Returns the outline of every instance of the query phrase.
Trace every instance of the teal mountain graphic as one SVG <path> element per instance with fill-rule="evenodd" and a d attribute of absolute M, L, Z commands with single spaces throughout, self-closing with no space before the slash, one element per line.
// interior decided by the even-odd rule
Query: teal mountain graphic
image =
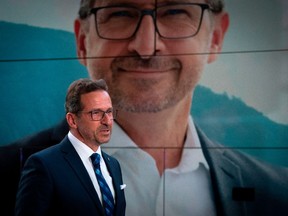
<path fill-rule="evenodd" d="M 72 81 L 81 77 L 88 77 L 85 68 L 81 65 L 76 57 L 75 41 L 73 33 L 63 31 L 4 22 L 0 22 L 0 78 L 1 82 L 0 89 L 1 96 L 0 101 L 0 111 L 1 115 L 0 122 L 0 145 L 6 145 L 25 136 L 32 134 L 42 129 L 47 128 L 55 124 L 64 117 L 64 101 L 67 87 Z M 246 105 L 241 99 L 228 97 L 227 94 L 217 94 L 206 87 L 198 86 L 195 93 L 191 112 L 196 123 L 206 134 L 212 140 L 221 143 L 228 147 L 236 148 L 263 159 L 277 164 L 288 165 L 288 160 L 286 156 L 288 152 L 288 126 L 275 123 L 256 110 Z"/>

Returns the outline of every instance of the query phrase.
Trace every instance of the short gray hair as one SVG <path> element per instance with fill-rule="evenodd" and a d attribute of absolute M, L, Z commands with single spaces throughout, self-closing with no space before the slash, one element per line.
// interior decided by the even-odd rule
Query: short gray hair
<path fill-rule="evenodd" d="M 80 5 L 80 7 L 78 13 L 79 18 L 84 20 L 85 19 L 90 15 L 90 11 L 93 7 L 94 5 L 96 0 L 81 0 Z M 210 5 L 212 12 L 217 13 L 221 13 L 224 8 L 224 0 L 207 0 L 207 3 Z"/>

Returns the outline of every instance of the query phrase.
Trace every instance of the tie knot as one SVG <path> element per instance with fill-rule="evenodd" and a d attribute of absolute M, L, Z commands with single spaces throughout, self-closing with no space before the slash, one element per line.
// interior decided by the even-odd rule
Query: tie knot
<path fill-rule="evenodd" d="M 101 158 L 100 154 L 96 153 L 94 153 L 90 156 L 92 161 L 92 162 L 94 166 L 99 166 L 100 164 L 100 158 Z"/>

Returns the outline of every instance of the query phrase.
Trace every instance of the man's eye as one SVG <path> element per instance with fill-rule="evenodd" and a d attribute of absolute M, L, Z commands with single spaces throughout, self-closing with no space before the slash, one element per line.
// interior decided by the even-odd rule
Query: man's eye
<path fill-rule="evenodd" d="M 111 110 L 107 110 L 106 113 L 108 114 L 110 114 L 114 111 Z"/>
<path fill-rule="evenodd" d="M 116 11 L 118 10 L 114 10 L 112 11 L 111 11 L 107 17 L 112 18 L 133 18 L 137 17 L 137 13 L 129 10 L 122 10 Z"/>
<path fill-rule="evenodd" d="M 129 12 L 131 11 L 127 11 L 121 10 L 123 11 L 115 11 L 110 14 L 109 17 L 134 17 L 133 13 Z"/>
<path fill-rule="evenodd" d="M 98 115 L 102 113 L 99 111 L 92 111 L 93 116 L 94 115 Z"/>
<path fill-rule="evenodd" d="M 177 15 L 186 14 L 187 12 L 185 10 L 181 9 L 169 9 L 168 11 L 167 9 L 163 15 Z"/>

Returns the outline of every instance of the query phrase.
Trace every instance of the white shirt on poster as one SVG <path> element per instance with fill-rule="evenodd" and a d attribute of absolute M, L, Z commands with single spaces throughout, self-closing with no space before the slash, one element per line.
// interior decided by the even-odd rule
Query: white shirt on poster
<path fill-rule="evenodd" d="M 160 176 L 153 158 L 147 153 L 138 147 L 127 135 L 115 121 L 110 142 L 102 145 L 103 150 L 119 160 L 121 166 L 124 182 L 127 186 L 125 189 L 125 195 L 127 204 L 126 209 L 126 216 L 176 216 L 208 216 L 213 216 L 217 214 L 213 197 L 213 192 L 210 178 L 209 167 L 202 151 L 200 143 L 192 118 L 190 116 L 188 127 L 187 134 L 182 157 L 178 166 L 172 169 L 166 169 L 161 177 Z"/>

